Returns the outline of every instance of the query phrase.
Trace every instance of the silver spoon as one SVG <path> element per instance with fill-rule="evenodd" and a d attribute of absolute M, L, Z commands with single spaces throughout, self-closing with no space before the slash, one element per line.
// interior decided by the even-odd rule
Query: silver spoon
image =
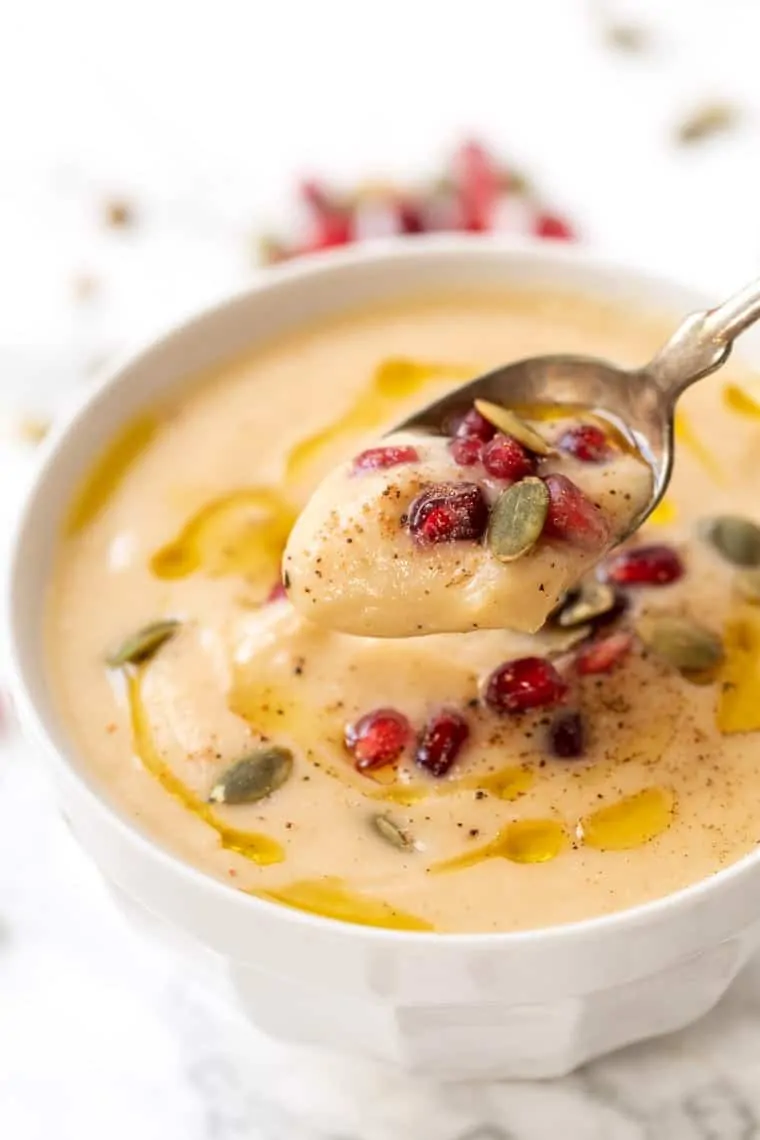
<path fill-rule="evenodd" d="M 674 415 L 676 402 L 684 389 L 722 366 L 729 357 L 734 339 L 760 317 L 760 281 L 755 281 L 714 309 L 689 315 L 651 361 L 640 369 L 624 370 L 597 358 L 574 355 L 551 355 L 526 359 L 492 370 L 449 393 L 394 427 L 393 431 L 420 430 L 441 432 L 456 413 L 472 406 L 476 397 L 507 407 L 523 405 L 567 405 L 606 412 L 627 433 L 653 470 L 653 487 L 650 501 L 633 520 L 625 538 L 639 527 L 663 498 L 672 474 L 674 445 Z"/>

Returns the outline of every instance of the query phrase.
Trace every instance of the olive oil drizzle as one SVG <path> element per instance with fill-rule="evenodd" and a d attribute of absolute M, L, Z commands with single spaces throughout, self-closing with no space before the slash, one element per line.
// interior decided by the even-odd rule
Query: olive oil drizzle
<path fill-rule="evenodd" d="M 725 475 L 721 466 L 697 434 L 683 409 L 678 409 L 675 414 L 675 439 L 697 460 L 707 473 L 719 483 L 725 483 Z"/>
<path fill-rule="evenodd" d="M 326 449 L 345 439 L 347 450 L 358 435 L 380 426 L 392 416 L 400 400 L 407 399 L 434 382 L 448 384 L 466 379 L 473 371 L 460 366 L 398 358 L 385 361 L 377 368 L 369 385 L 343 415 L 331 424 L 298 442 L 286 458 L 281 488 L 263 486 L 237 490 L 207 503 L 189 519 L 178 535 L 153 555 L 150 565 L 153 575 L 166 580 L 182 579 L 200 570 L 212 576 L 237 575 L 253 576 L 270 583 L 277 575 L 283 549 L 302 502 L 316 476 L 311 466 Z"/>
<path fill-rule="evenodd" d="M 434 927 L 429 922 L 409 913 L 397 909 L 383 900 L 350 889 L 337 877 L 328 876 L 319 879 L 303 880 L 275 889 L 251 891 L 257 897 L 312 914 L 358 925 L 409 931 L 433 931 Z"/>
<path fill-rule="evenodd" d="M 430 869 L 433 873 L 456 871 L 466 869 L 491 859 L 502 858 L 514 863 L 527 864 L 548 862 L 557 857 L 567 845 L 567 835 L 564 825 L 559 821 L 551 819 L 522 819 L 510 823 L 501 830 L 492 842 L 459 856 L 432 865 Z"/>
<path fill-rule="evenodd" d="M 267 836 L 230 827 L 222 821 L 212 809 L 176 775 L 162 758 L 155 744 L 142 694 L 142 685 L 145 669 L 142 665 L 126 674 L 127 693 L 134 749 L 146 770 L 156 779 L 165 792 L 174 797 L 187 810 L 216 831 L 220 838 L 222 847 L 245 857 L 262 866 L 283 862 L 285 855 L 282 845 Z"/>
<path fill-rule="evenodd" d="M 66 534 L 73 535 L 84 529 L 100 512 L 112 496 L 135 460 L 150 445 L 159 428 L 159 420 L 153 416 L 143 416 L 133 421 L 109 443 L 80 487 L 70 509 L 66 525 Z"/>
<path fill-rule="evenodd" d="M 732 411 L 749 418 L 760 419 L 760 402 L 741 386 L 730 382 L 723 388 L 723 397 L 725 405 Z"/>
<path fill-rule="evenodd" d="M 641 846 L 664 832 L 671 824 L 675 808 L 674 796 L 668 788 L 650 787 L 623 798 L 608 806 L 599 808 L 585 817 L 580 823 L 579 834 L 584 845 L 604 851 L 622 851 Z"/>

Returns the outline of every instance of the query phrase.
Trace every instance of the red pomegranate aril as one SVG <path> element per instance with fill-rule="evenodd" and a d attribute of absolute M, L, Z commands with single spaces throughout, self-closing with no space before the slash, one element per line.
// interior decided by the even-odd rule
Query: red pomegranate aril
<path fill-rule="evenodd" d="M 559 438 L 557 445 L 559 449 L 586 463 L 601 463 L 610 458 L 612 451 L 607 435 L 599 426 L 588 424 L 580 424 L 568 430 Z"/>
<path fill-rule="evenodd" d="M 564 759 L 574 759 L 583 755 L 585 748 L 585 727 L 580 712 L 573 710 L 559 711 L 552 720 L 548 728 L 548 743 L 550 752 L 556 757 Z"/>
<path fill-rule="evenodd" d="M 536 457 L 532 455 L 513 437 L 499 433 L 484 447 L 482 462 L 487 473 L 498 479 L 517 481 L 536 472 L 537 466 Z"/>
<path fill-rule="evenodd" d="M 564 698 L 568 686 L 551 662 L 542 657 L 526 657 L 506 662 L 497 668 L 489 677 L 485 688 L 484 699 L 487 706 L 498 713 L 514 714 L 529 710 L 555 705 Z"/>
<path fill-rule="evenodd" d="M 488 522 L 489 509 L 481 488 L 476 483 L 437 484 L 427 488 L 411 504 L 408 512 L 407 525 L 410 533 L 420 544 L 432 544 L 457 541 L 478 541 L 485 532 Z"/>
<path fill-rule="evenodd" d="M 482 232 L 490 229 L 496 203 L 500 190 L 500 171 L 484 147 L 476 141 L 469 141 L 462 145 L 455 159 L 454 167 L 462 212 L 462 224 L 464 229 L 474 232 Z"/>
<path fill-rule="evenodd" d="M 313 180 L 307 180 L 301 184 L 301 194 L 308 207 L 312 217 L 313 235 L 306 243 L 306 249 L 311 252 L 343 245 L 352 242 L 352 212 L 333 198 L 324 187 Z"/>
<path fill-rule="evenodd" d="M 544 481 L 549 492 L 549 507 L 544 531 L 546 535 L 560 538 L 589 551 L 601 550 L 612 538 L 609 524 L 601 511 L 584 493 L 579 487 L 563 474 L 554 473 L 545 477 Z"/>
<path fill-rule="evenodd" d="M 437 778 L 445 776 L 450 770 L 469 735 L 469 727 L 465 719 L 456 711 L 444 710 L 428 722 L 419 739 L 415 758 L 418 765 Z"/>
<path fill-rule="evenodd" d="M 419 452 L 412 446 L 389 446 L 368 449 L 358 455 L 353 462 L 353 471 L 383 470 L 406 463 L 413 463 L 419 460 Z"/>
<path fill-rule="evenodd" d="M 272 586 L 266 599 L 267 604 L 275 602 L 286 598 L 287 594 L 284 582 L 280 580 Z"/>
<path fill-rule="evenodd" d="M 354 756 L 356 768 L 361 771 L 371 770 L 391 764 L 398 760 L 411 740 L 411 728 L 408 720 L 404 715 L 391 708 L 380 708 L 366 714 L 357 721 L 347 726 L 345 732 L 345 744 Z"/>
<path fill-rule="evenodd" d="M 578 673 L 582 675 L 592 675 L 606 673 L 610 671 L 628 655 L 633 643 L 633 635 L 625 631 L 618 631 L 607 636 L 593 640 L 580 647 L 575 659 L 575 666 Z"/>
<path fill-rule="evenodd" d="M 570 241 L 575 240 L 576 235 L 568 222 L 560 216 L 548 211 L 540 212 L 534 222 L 534 232 L 536 236 L 547 239 Z"/>
<path fill-rule="evenodd" d="M 401 197 L 395 204 L 398 223 L 401 232 L 405 234 L 413 234 L 425 232 L 425 222 L 421 203 L 416 199 L 409 197 Z"/>
<path fill-rule="evenodd" d="M 478 464 L 481 460 L 484 446 L 483 441 L 476 436 L 467 436 L 453 439 L 450 445 L 450 452 L 456 464 L 460 466 L 472 466 Z"/>
<path fill-rule="evenodd" d="M 684 564 L 676 551 L 665 545 L 655 544 L 623 550 L 607 562 L 604 573 L 608 580 L 618 585 L 637 586 L 659 586 L 669 584 L 681 578 L 685 570 Z"/>
<path fill-rule="evenodd" d="M 496 435 L 496 429 L 477 409 L 473 408 L 456 421 L 452 434 L 456 437 L 467 437 L 474 436 L 484 442 L 490 441 Z"/>

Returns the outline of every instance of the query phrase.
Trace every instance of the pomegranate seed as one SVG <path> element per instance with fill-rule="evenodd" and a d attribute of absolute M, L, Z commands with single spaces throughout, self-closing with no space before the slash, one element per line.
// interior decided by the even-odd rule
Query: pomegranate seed
<path fill-rule="evenodd" d="M 607 673 L 628 655 L 633 643 L 633 635 L 625 631 L 618 631 L 605 637 L 594 640 L 581 647 L 576 655 L 575 664 L 578 674 L 585 675 Z"/>
<path fill-rule="evenodd" d="M 448 773 L 469 735 L 469 726 L 463 717 L 455 711 L 445 710 L 430 720 L 423 731 L 418 742 L 416 754 L 416 763 L 435 777 L 443 777 Z"/>
<path fill-rule="evenodd" d="M 450 445 L 450 451 L 455 462 L 460 466 L 471 466 L 480 463 L 483 451 L 483 441 L 475 436 L 466 436 L 453 439 Z"/>
<path fill-rule="evenodd" d="M 585 749 L 585 727 L 580 713 L 572 710 L 557 712 L 548 728 L 548 737 L 549 749 L 554 756 L 565 759 L 572 759 L 580 757 Z"/>
<path fill-rule="evenodd" d="M 421 206 L 419 202 L 412 197 L 400 198 L 396 204 L 397 218 L 400 230 L 405 234 L 412 234 L 425 232 L 425 223 Z"/>
<path fill-rule="evenodd" d="M 379 768 L 393 763 L 400 757 L 411 738 L 411 727 L 406 717 L 395 710 L 387 708 L 380 708 L 364 715 L 356 722 L 346 727 L 345 734 L 346 747 L 354 754 L 356 768 L 361 771 Z"/>
<path fill-rule="evenodd" d="M 267 604 L 276 602 L 276 601 L 284 599 L 287 597 L 286 589 L 284 584 L 281 580 L 273 585 L 267 596 L 266 601 Z"/>
<path fill-rule="evenodd" d="M 586 550 L 599 550 L 610 542 L 611 536 L 609 524 L 600 509 L 568 478 L 562 474 L 554 473 L 547 476 L 544 481 L 549 492 L 550 502 L 545 528 L 545 534 L 564 539 Z"/>
<path fill-rule="evenodd" d="M 536 218 L 534 224 L 534 234 L 540 238 L 569 241 L 575 240 L 576 235 L 568 222 L 558 215 L 544 210 Z"/>
<path fill-rule="evenodd" d="M 455 422 L 452 434 L 457 437 L 467 437 L 474 436 L 484 442 L 491 440 L 496 435 L 496 429 L 477 409 L 473 408 Z"/>
<path fill-rule="evenodd" d="M 583 462 L 594 463 L 602 463 L 610 457 L 612 450 L 607 436 L 603 430 L 596 425 L 586 424 L 580 424 L 570 429 L 561 436 L 557 445 L 560 450 L 572 455 Z"/>
<path fill-rule="evenodd" d="M 669 584 L 681 578 L 685 569 L 682 560 L 675 550 L 665 545 L 648 545 L 622 551 L 611 559 L 606 565 L 605 574 L 608 580 L 620 585 L 643 585 L 656 586 Z"/>
<path fill-rule="evenodd" d="M 488 678 L 484 695 L 485 703 L 496 712 L 512 714 L 556 704 L 563 698 L 567 690 L 566 684 L 554 666 L 546 659 L 534 656 L 517 659 L 502 664 Z"/>
<path fill-rule="evenodd" d="M 419 453 L 413 446 L 390 446 L 367 449 L 353 460 L 353 472 L 386 469 L 406 463 L 413 463 L 419 460 Z"/>
<path fill-rule="evenodd" d="M 307 251 L 316 251 L 346 244 L 352 240 L 352 221 L 351 212 L 332 199 L 328 192 L 314 180 L 308 180 L 301 184 L 301 195 L 311 213 L 314 230 L 312 238 L 306 245 Z"/>
<path fill-rule="evenodd" d="M 463 228 L 468 231 L 481 232 L 491 228 L 494 211 L 500 189 L 500 172 L 490 156 L 482 145 L 474 141 L 463 144 L 455 158 L 455 171 L 462 215 Z"/>
<path fill-rule="evenodd" d="M 495 478 L 516 481 L 535 473 L 537 465 L 536 458 L 532 455 L 513 437 L 499 433 L 487 444 L 483 452 L 483 464 L 486 471 Z"/>
<path fill-rule="evenodd" d="M 411 504 L 408 514 L 408 529 L 417 541 L 424 544 L 433 544 L 459 540 L 476 541 L 481 538 L 487 527 L 489 510 L 483 492 L 476 483 L 438 484 L 425 489 Z"/>

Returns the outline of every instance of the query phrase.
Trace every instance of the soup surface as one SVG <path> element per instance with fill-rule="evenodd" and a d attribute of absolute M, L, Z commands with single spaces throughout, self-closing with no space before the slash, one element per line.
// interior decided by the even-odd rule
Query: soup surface
<path fill-rule="evenodd" d="M 493 630 L 375 639 L 334 632 L 303 618 L 279 588 L 280 559 L 295 518 L 320 480 L 337 464 L 368 447 L 386 427 L 460 381 L 510 359 L 552 351 L 592 353 L 626 364 L 640 363 L 666 338 L 667 325 L 590 298 L 528 291 L 412 300 L 311 328 L 218 369 L 132 425 L 110 446 L 73 504 L 53 575 L 48 622 L 50 672 L 57 700 L 86 767 L 120 811 L 175 854 L 234 887 L 286 905 L 365 924 L 444 932 L 518 930 L 592 917 L 661 896 L 719 870 L 755 847 L 760 829 L 760 579 L 760 534 L 750 523 L 760 517 L 760 403 L 723 373 L 689 391 L 679 418 L 676 475 L 666 501 L 637 538 L 535 635 Z"/>

